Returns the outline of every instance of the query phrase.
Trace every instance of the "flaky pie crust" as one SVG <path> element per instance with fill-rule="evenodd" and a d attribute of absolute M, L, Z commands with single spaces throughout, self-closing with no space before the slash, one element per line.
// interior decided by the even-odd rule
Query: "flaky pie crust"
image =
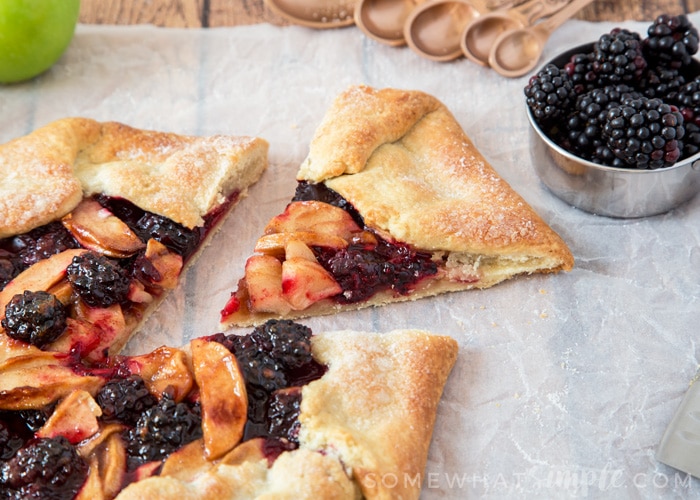
<path fill-rule="evenodd" d="M 252 184 L 267 166 L 268 143 L 262 138 L 222 136 L 200 137 L 137 129 L 117 122 L 100 122 L 85 118 L 65 118 L 53 122 L 0 146 L 0 214 L 0 238 L 20 234 L 57 219 L 71 211 L 84 197 L 98 193 L 125 198 L 147 211 L 155 212 L 190 228 L 203 224 L 202 217 L 225 200 L 227 196 Z"/>
<path fill-rule="evenodd" d="M 570 270 L 574 260 L 566 244 L 499 175 L 476 148 L 448 109 L 434 97 L 424 92 L 354 86 L 339 95 L 328 111 L 311 142 L 309 153 L 300 168 L 296 178 L 314 183 L 323 182 L 350 202 L 360 213 L 368 226 L 419 249 L 436 252 L 442 251 L 485 256 L 538 259 L 536 271 Z"/>

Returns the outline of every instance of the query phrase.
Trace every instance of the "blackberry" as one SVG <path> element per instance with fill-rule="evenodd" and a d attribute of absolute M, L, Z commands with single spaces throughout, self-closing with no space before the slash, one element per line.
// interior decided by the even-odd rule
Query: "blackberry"
<path fill-rule="evenodd" d="M 24 445 L 24 440 L 16 433 L 14 431 L 9 424 L 1 420 L 0 421 L 0 460 L 7 461 Z"/>
<path fill-rule="evenodd" d="M 686 82 L 685 78 L 678 69 L 670 68 L 666 68 L 662 66 L 655 66 L 647 69 L 643 77 L 638 84 L 638 87 L 644 96 L 650 98 L 658 98 L 665 100 L 671 95 L 679 90 Z"/>
<path fill-rule="evenodd" d="M 677 106 L 683 116 L 686 123 L 693 122 L 700 126 L 700 77 L 696 77 L 695 79 L 684 84 L 674 92 L 669 93 L 666 100 L 670 103 Z"/>
<path fill-rule="evenodd" d="M 155 239 L 171 250 L 177 253 L 186 259 L 195 251 L 200 240 L 200 233 L 196 230 L 189 229 L 182 225 L 177 223 L 166 217 L 152 213 L 146 212 L 136 223 L 133 229 L 142 240 L 146 241 L 151 238 Z"/>
<path fill-rule="evenodd" d="M 67 269 L 67 278 L 73 288 L 88 305 L 94 307 L 107 307 L 125 302 L 129 291 L 130 279 L 126 271 L 107 257 L 92 252 L 88 252 L 75 257 Z"/>
<path fill-rule="evenodd" d="M 685 135 L 683 139 L 682 157 L 686 158 L 694 155 L 700 152 L 700 127 L 696 122 L 684 123 L 685 129 Z"/>
<path fill-rule="evenodd" d="M 593 52 L 593 61 L 592 66 L 600 85 L 623 83 L 633 84 L 641 79 L 643 73 L 647 66 L 647 62 L 643 55 L 642 42 L 639 34 L 625 29 L 616 28 L 603 35 L 594 43 Z"/>
<path fill-rule="evenodd" d="M 593 69 L 594 54 L 590 52 L 588 53 L 579 53 L 572 55 L 569 61 L 565 64 L 564 69 L 570 78 L 576 93 L 580 94 L 597 86 L 597 76 Z"/>
<path fill-rule="evenodd" d="M 548 64 L 530 79 L 524 90 L 527 104 L 534 116 L 538 121 L 554 119 L 565 114 L 574 101 L 575 96 L 574 86 L 568 73 L 553 64 Z"/>
<path fill-rule="evenodd" d="M 686 15 L 673 16 L 669 15 L 661 15 L 648 27 L 647 36 L 643 44 L 645 56 L 656 64 L 674 68 L 680 68 L 690 64 L 693 56 L 698 50 L 699 39 L 697 30 L 692 24 Z"/>
<path fill-rule="evenodd" d="M 566 122 L 568 133 L 563 146 L 567 149 L 591 161 L 602 160 L 599 155 L 606 156 L 605 152 L 599 149 L 605 142 L 602 136 L 603 123 L 609 109 L 623 103 L 628 99 L 641 96 L 631 87 L 624 84 L 606 86 L 602 88 L 595 88 L 579 96 L 574 107 L 574 111 L 569 116 Z"/>
<path fill-rule="evenodd" d="M 6 250 L 0 249 L 0 290 L 2 290 L 13 278 L 19 274 L 22 269 L 18 262 L 18 260 L 13 254 Z"/>
<path fill-rule="evenodd" d="M 268 436 L 276 438 L 283 438 L 293 443 L 298 443 L 298 436 L 300 425 L 298 420 L 302 395 L 300 387 L 294 387 L 275 392 L 270 398 L 267 413 L 267 419 L 269 423 Z"/>
<path fill-rule="evenodd" d="M 292 369 L 300 367 L 312 361 L 310 337 L 311 339 L 311 330 L 305 326 L 290 320 L 270 320 L 255 328 L 251 334 L 258 344 L 269 343 L 266 350 L 275 360 L 279 362 L 287 369 Z"/>
<path fill-rule="evenodd" d="M 126 431 L 123 435 L 127 449 L 129 470 L 133 470 L 144 463 L 163 460 L 172 452 L 189 443 L 202 437 L 201 412 L 199 404 L 189 404 L 185 402 L 176 403 L 169 394 L 165 393 L 158 403 L 145 411 L 139 418 L 134 428 Z"/>
<path fill-rule="evenodd" d="M 24 234 L 13 237 L 11 244 L 14 248 L 22 264 L 22 269 L 26 269 L 37 262 L 68 249 L 79 248 L 79 245 L 68 230 L 59 222 L 56 221 L 34 229 Z"/>
<path fill-rule="evenodd" d="M 157 398 L 150 393 L 142 378 L 136 375 L 125 378 L 118 378 L 108 381 L 97 393 L 95 399 L 102 410 L 101 420 L 108 422 L 120 422 L 132 426 L 136 425 L 140 417 L 144 412 L 158 403 Z"/>
<path fill-rule="evenodd" d="M 3 463 L 0 472 L 0 482 L 6 498 L 26 499 L 31 498 L 53 499 L 72 498 L 76 495 L 87 477 L 88 467 L 75 448 L 64 436 L 53 438 L 43 438 L 33 439 L 20 449 L 16 453 L 11 459 Z"/>
<path fill-rule="evenodd" d="M 620 106 L 612 108 L 607 114 L 603 134 L 611 151 L 629 166 L 644 169 L 655 169 L 673 165 L 679 158 L 681 153 L 679 140 L 683 138 L 685 131 L 682 114 L 659 99 L 640 98 L 631 100 Z"/>
<path fill-rule="evenodd" d="M 21 294 L 17 294 L 7 304 L 5 310 L 5 317 L 0 323 L 10 337 L 40 347 L 50 343 L 59 338 L 66 328 L 67 311 L 65 307 L 56 296 L 44 291 L 25 291 Z"/>
<path fill-rule="evenodd" d="M 253 390 L 257 389 L 269 393 L 287 386 L 287 379 L 282 364 L 265 351 L 260 349 L 258 344 L 253 341 L 251 336 L 247 336 L 234 347 L 234 353 L 245 378 L 247 386 Z"/>

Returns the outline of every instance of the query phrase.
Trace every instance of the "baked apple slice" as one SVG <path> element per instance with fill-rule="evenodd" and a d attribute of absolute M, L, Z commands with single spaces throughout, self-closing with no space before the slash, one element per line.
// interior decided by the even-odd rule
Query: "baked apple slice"
<path fill-rule="evenodd" d="M 79 373 L 69 364 L 71 359 L 60 353 L 42 351 L 37 348 L 33 348 L 24 354 L 9 358 L 0 364 L 0 409 L 12 410 L 34 409 L 43 407 L 79 389 L 92 393 L 103 383 L 99 376 L 86 376 Z"/>
<path fill-rule="evenodd" d="M 283 295 L 282 284 L 282 263 L 276 257 L 268 255 L 253 255 L 247 260 L 245 268 L 245 278 L 249 295 L 249 307 L 253 310 L 259 312 L 270 312 L 278 314 L 286 314 L 292 307 Z"/>
<path fill-rule="evenodd" d="M 235 447 L 242 439 L 247 419 L 248 404 L 244 378 L 238 366 L 235 356 L 221 344 L 201 339 L 195 339 L 190 344 L 194 377 L 198 387 L 202 414 L 202 426 L 205 456 L 210 460 L 219 458 Z"/>
<path fill-rule="evenodd" d="M 284 212 L 270 220 L 264 231 L 266 235 L 278 233 L 312 232 L 336 236 L 348 240 L 355 234 L 363 231 L 346 211 L 334 206 L 312 200 L 313 201 L 295 201 L 288 204 Z"/>
<path fill-rule="evenodd" d="M 168 250 L 166 246 L 154 239 L 149 239 L 146 246 L 145 257 L 152 265 L 157 272 L 160 279 L 154 282 L 163 289 L 175 289 L 183 266 L 183 260 L 181 256 Z"/>
<path fill-rule="evenodd" d="M 338 249 L 346 248 L 348 245 L 348 241 L 341 237 L 325 233 L 306 231 L 275 233 L 263 236 L 258 239 L 255 246 L 255 252 L 278 256 L 283 254 L 288 243 L 293 240 L 300 241 L 309 246 L 314 246 Z"/>
<path fill-rule="evenodd" d="M 123 258 L 131 256 L 144 247 L 143 241 L 121 220 L 93 199 L 84 199 L 74 210 L 61 219 L 62 223 L 80 244 L 83 247 L 113 258 Z"/>
<path fill-rule="evenodd" d="M 309 246 L 302 241 L 295 239 L 290 239 L 286 244 L 284 249 L 285 251 L 285 259 L 298 258 L 302 258 L 313 262 L 317 261 L 315 256 L 313 252 Z"/>
<path fill-rule="evenodd" d="M 176 402 L 181 401 L 191 390 L 194 385 L 194 379 L 188 358 L 183 350 L 171 347 L 162 346 L 146 354 L 128 358 L 126 362 L 130 373 L 139 375 L 144 381 L 150 392 L 154 394 L 161 394 L 168 391 Z"/>
<path fill-rule="evenodd" d="M 317 262 L 308 260 L 303 257 L 293 257 L 285 260 L 282 264 L 282 284 L 283 296 L 294 310 L 303 310 L 314 303 L 342 292 L 342 288 L 326 270 Z"/>
<path fill-rule="evenodd" d="M 61 401 L 44 425 L 37 432 L 37 437 L 50 437 L 65 436 L 72 444 L 76 444 L 96 434 L 100 430 L 97 418 L 103 413 L 91 394 L 84 390 L 75 390 Z"/>

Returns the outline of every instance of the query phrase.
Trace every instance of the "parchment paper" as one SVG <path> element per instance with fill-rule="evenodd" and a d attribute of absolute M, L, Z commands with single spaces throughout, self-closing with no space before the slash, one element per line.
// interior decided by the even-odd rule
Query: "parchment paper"
<path fill-rule="evenodd" d="M 424 60 L 407 48 L 391 48 L 368 39 L 355 27 L 326 31 L 266 25 L 200 30 L 163 29 L 151 27 L 105 27 L 80 25 L 67 53 L 48 73 L 29 83 L 0 87 L 0 139 L 4 142 L 58 118 L 74 115 L 120 121 L 139 127 L 195 134 L 224 133 L 265 137 L 270 143 L 270 169 L 237 208 L 201 258 L 126 351 L 133 354 L 217 332 L 218 313 L 243 273 L 243 264 L 267 220 L 281 210 L 293 195 L 296 169 L 305 156 L 310 139 L 332 99 L 350 84 L 419 89 L 433 94 L 447 105 L 486 158 L 569 244 L 577 260 L 574 271 L 558 275 L 522 277 L 491 288 L 305 321 L 315 331 L 343 329 L 386 331 L 396 328 L 422 328 L 454 336 L 462 349 L 442 399 L 423 485 L 425 498 L 700 498 L 700 482 L 657 462 L 653 456 L 664 431 L 698 367 L 699 348 L 696 341 L 700 319 L 700 197 L 665 215 L 633 220 L 618 220 L 591 215 L 566 205 L 547 191 L 533 171 L 522 90 L 528 77 L 509 80 L 464 59 L 445 64 Z M 543 61 L 563 50 L 592 40 L 618 25 L 643 33 L 650 22 L 594 23 L 571 21 L 556 32 L 547 45 Z M 388 483 L 415 478 L 384 478 Z M 700 26 L 700 12 L 690 18 Z"/>

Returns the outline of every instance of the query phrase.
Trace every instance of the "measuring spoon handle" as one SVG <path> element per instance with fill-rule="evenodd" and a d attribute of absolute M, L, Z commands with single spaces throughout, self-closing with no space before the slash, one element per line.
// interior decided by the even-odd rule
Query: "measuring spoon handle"
<path fill-rule="evenodd" d="M 537 27 L 539 31 L 550 34 L 554 31 L 575 14 L 594 0 L 573 0 L 550 17 L 541 22 Z"/>

